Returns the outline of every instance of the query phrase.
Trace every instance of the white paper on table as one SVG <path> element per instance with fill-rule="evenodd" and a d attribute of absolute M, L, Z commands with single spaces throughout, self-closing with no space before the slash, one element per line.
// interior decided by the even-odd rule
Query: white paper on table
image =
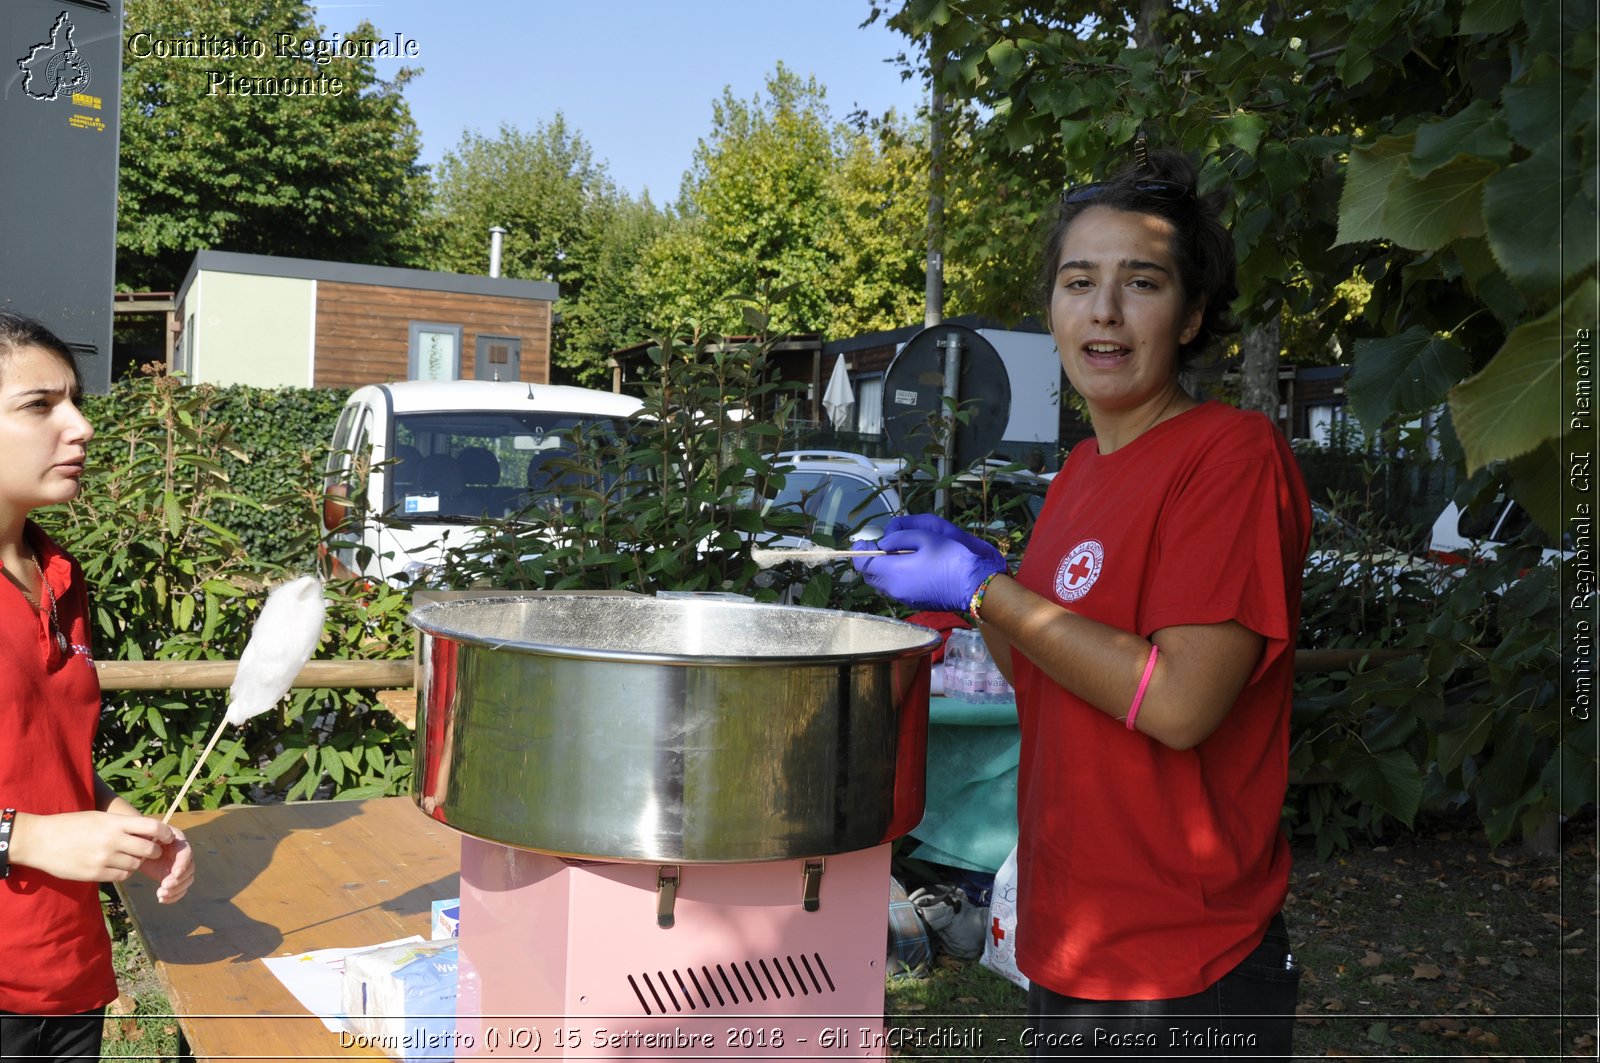
<path fill-rule="evenodd" d="M 261 961 L 311 1014 L 319 1018 L 330 1032 L 338 1033 L 345 1030 L 342 991 L 345 959 L 351 955 L 404 944 L 418 943 L 425 940 L 420 934 L 375 945 L 321 949 L 295 955 L 265 958 Z"/>

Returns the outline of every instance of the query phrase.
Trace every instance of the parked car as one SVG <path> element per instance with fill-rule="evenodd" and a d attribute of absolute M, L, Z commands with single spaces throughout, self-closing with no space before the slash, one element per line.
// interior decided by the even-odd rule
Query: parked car
<path fill-rule="evenodd" d="M 1463 565 L 1476 558 L 1495 558 L 1500 547 L 1515 541 L 1530 541 L 1541 548 L 1543 561 L 1557 560 L 1564 555 L 1533 522 L 1530 516 L 1517 501 L 1500 492 L 1489 505 L 1462 508 L 1452 501 L 1435 521 L 1430 533 L 1429 556 L 1439 564 L 1454 567 Z"/>
<path fill-rule="evenodd" d="M 899 459 L 875 460 L 864 455 L 837 451 L 794 451 L 778 454 L 774 464 L 784 483 L 770 499 L 760 500 L 763 513 L 783 508 L 803 514 L 802 534 L 771 537 L 761 545 L 790 548 L 817 545 L 819 541 L 843 545 L 845 536 L 877 537 L 888 519 L 904 509 L 895 481 L 900 465 Z M 753 505 L 758 501 L 751 492 L 749 503 Z"/>
<path fill-rule="evenodd" d="M 763 513 L 784 506 L 805 515 L 801 534 L 767 537 L 761 545 L 797 549 L 821 544 L 844 545 L 849 537 L 876 538 L 891 517 L 906 512 L 906 497 L 912 485 L 907 482 L 906 463 L 900 458 L 875 459 L 853 452 L 811 450 L 783 452 L 775 457 L 785 481 L 775 496 L 762 502 Z M 1029 528 L 1041 509 L 1047 481 L 1032 472 L 1020 471 L 993 459 L 960 473 L 951 492 L 951 511 L 958 514 L 982 514 L 975 531 L 997 541 L 1014 538 L 1006 533 L 1012 527 Z"/>
<path fill-rule="evenodd" d="M 514 515 L 535 504 L 559 504 L 563 478 L 553 463 L 572 455 L 572 431 L 579 428 L 620 433 L 643 404 L 636 398 L 573 387 L 479 381 L 424 382 L 411 381 L 361 387 L 351 395 L 336 424 L 325 479 L 324 525 L 342 545 L 331 554 L 334 574 L 362 576 L 393 583 L 408 583 L 439 560 L 445 541 L 459 545 L 485 522 Z"/>
<path fill-rule="evenodd" d="M 1319 503 L 1313 502 L 1311 506 L 1312 520 L 1312 537 L 1305 567 L 1308 576 L 1324 570 L 1337 573 L 1344 584 L 1368 582 L 1393 594 L 1402 593 L 1408 585 L 1437 588 L 1441 574 L 1441 568 L 1429 559 L 1398 549 L 1373 543 L 1370 535 Z"/>

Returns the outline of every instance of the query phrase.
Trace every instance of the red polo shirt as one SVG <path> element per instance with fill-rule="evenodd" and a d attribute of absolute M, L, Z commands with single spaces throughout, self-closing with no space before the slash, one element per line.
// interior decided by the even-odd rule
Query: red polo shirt
<path fill-rule="evenodd" d="M 100 689 L 92 661 L 87 619 L 88 599 L 81 567 L 31 521 L 24 533 L 37 552 L 45 577 L 57 598 L 57 618 L 71 645 L 65 655 L 55 646 L 48 606 L 37 612 L 9 580 L 0 581 L 0 807 L 13 807 L 24 814 L 48 815 L 96 808 L 92 747 L 100 711 Z M 73 1014 L 104 1006 L 116 998 L 118 992 L 97 883 L 66 881 L 36 869 L 12 864 L 9 875 L 0 884 L 0 1010 L 22 1013 Z"/>
<path fill-rule="evenodd" d="M 1198 993 L 1229 971 L 1258 944 L 1287 892 L 1289 849 L 1279 825 L 1286 784 L 1294 650 L 1310 518 L 1304 485 L 1286 441 L 1268 419 L 1211 402 L 1161 423 L 1118 451 L 1101 455 L 1093 437 L 1077 446 L 1052 484 L 1017 578 L 1024 586 L 1086 617 L 1147 638 L 1165 627 L 1236 622 L 1264 637 L 1265 648 L 1236 703 L 1212 735 L 1190 750 L 1169 749 L 1056 685 L 1020 652 L 1013 654 L 1022 742 L 1019 782 L 1018 966 L 1035 982 L 1067 996 L 1101 1000 L 1164 999 Z"/>

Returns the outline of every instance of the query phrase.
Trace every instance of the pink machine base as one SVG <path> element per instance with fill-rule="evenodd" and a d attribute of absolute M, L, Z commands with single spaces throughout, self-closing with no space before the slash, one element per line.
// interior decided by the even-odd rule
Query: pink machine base
<path fill-rule="evenodd" d="M 725 865 L 659 865 L 652 863 L 575 863 L 466 836 L 462 839 L 458 1036 L 463 1058 L 638 1058 L 682 1060 L 698 1058 L 886 1058 L 882 1024 L 890 846 L 827 856 L 817 878 L 813 859 Z M 669 929 L 657 925 L 663 882 L 675 876 Z M 807 863 L 813 865 L 817 911 L 807 911 L 802 903 Z"/>

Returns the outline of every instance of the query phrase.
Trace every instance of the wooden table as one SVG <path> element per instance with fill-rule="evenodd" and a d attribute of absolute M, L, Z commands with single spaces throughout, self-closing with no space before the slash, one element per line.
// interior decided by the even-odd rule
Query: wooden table
<path fill-rule="evenodd" d="M 311 802 L 177 814 L 172 821 L 185 832 L 196 852 L 197 877 L 186 898 L 174 905 L 157 904 L 152 880 L 140 875 L 121 886 L 124 901 L 162 980 L 195 1059 L 349 1059 L 378 1053 L 339 1046 L 338 1037 L 302 1007 L 260 960 L 330 947 L 372 945 L 414 934 L 428 936 L 432 901 L 459 896 L 459 835 L 423 815 L 407 797 L 348 802 Z"/>

